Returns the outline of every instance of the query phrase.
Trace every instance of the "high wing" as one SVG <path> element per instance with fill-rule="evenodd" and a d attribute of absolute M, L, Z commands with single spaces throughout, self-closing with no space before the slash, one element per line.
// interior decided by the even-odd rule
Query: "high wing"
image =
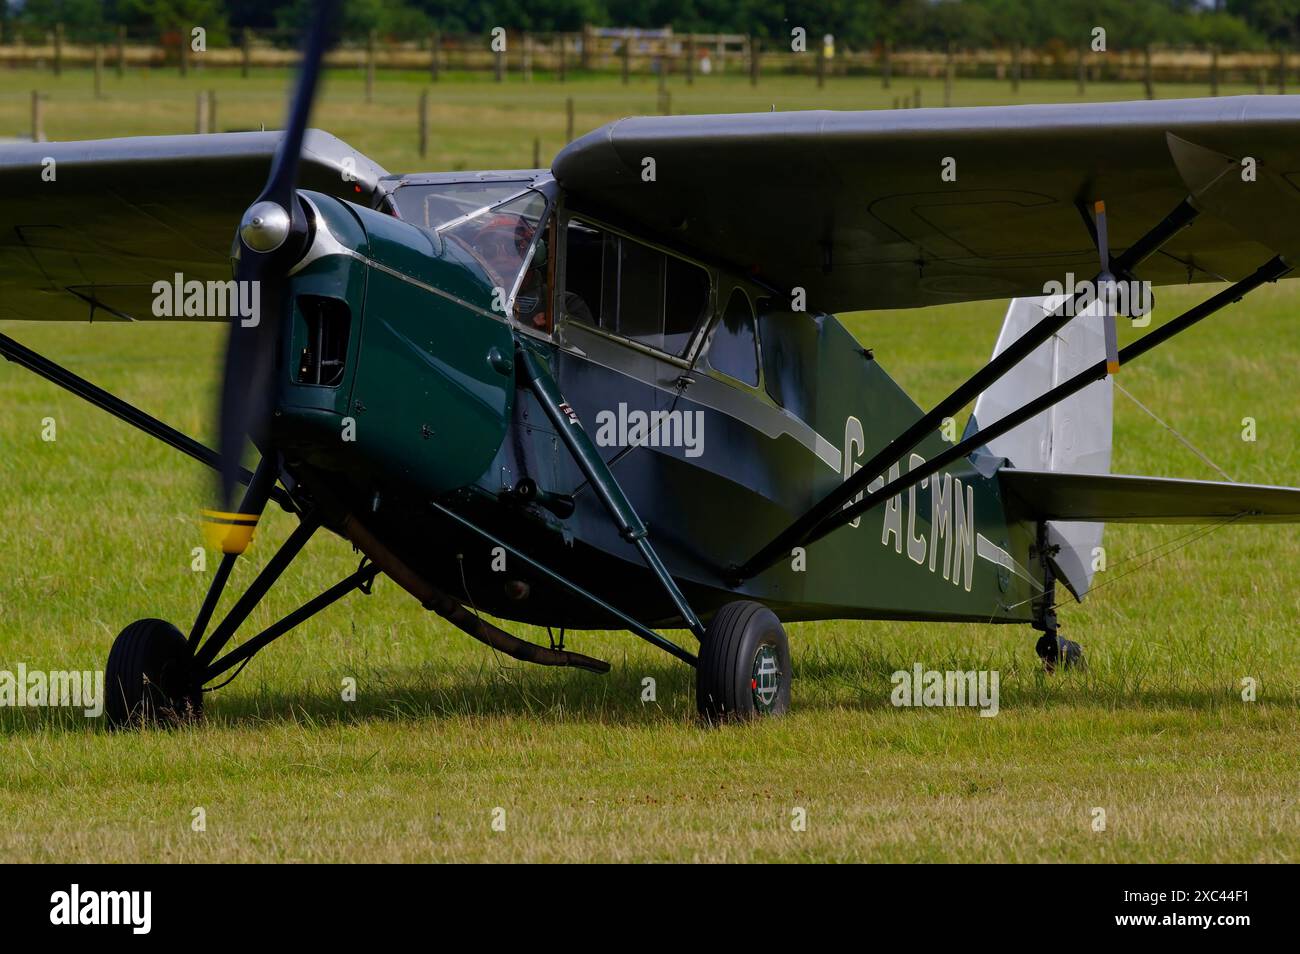
<path fill-rule="evenodd" d="M 261 191 L 280 132 L 252 132 L 26 144 L 0 146 L 0 289 L 0 318 L 42 320 L 153 320 L 154 283 L 181 273 L 185 280 L 228 280 L 231 276 L 230 256 L 238 222 L 247 204 Z M 384 169 L 328 133 L 310 129 L 304 142 L 301 187 L 368 203 Z"/>
<path fill-rule="evenodd" d="M 830 111 L 629 118 L 607 125 L 572 142 L 555 159 L 552 170 L 575 204 L 633 224 L 663 239 L 757 274 L 779 289 L 805 288 L 810 308 L 833 311 L 924 306 L 956 301 L 1037 295 L 1072 271 L 1080 281 L 1097 273 L 1097 254 L 1084 212 L 1097 199 L 1107 203 L 1111 254 L 1118 255 L 1189 197 L 1202 214 L 1139 268 L 1137 277 L 1158 284 L 1239 279 L 1272 255 L 1300 251 L 1300 96 L 1248 96 L 1142 102 L 839 112 Z"/>
<path fill-rule="evenodd" d="M 1116 523 L 1176 524 L 1247 523 L 1279 523 L 1300 522 L 1300 488 L 1138 476 L 1030 471 L 1007 468 L 998 471 L 999 482 L 1032 518 L 1059 521 L 1102 521 Z"/>

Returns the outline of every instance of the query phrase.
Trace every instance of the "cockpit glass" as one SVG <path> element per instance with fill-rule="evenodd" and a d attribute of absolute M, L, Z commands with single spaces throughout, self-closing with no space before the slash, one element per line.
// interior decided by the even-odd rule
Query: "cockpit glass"
<path fill-rule="evenodd" d="M 466 215 L 497 204 L 519 193 L 529 185 L 526 180 L 412 184 L 400 186 L 390 196 L 399 218 L 412 224 L 433 231 Z"/>
<path fill-rule="evenodd" d="M 438 230 L 443 239 L 462 247 L 482 266 L 494 285 L 502 288 L 513 297 L 516 285 L 530 256 L 547 206 L 546 199 L 538 192 L 530 191 L 506 202 L 451 222 Z"/>

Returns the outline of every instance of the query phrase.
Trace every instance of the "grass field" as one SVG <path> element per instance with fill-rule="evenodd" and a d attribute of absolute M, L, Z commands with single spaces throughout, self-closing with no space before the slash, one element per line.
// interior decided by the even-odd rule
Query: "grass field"
<path fill-rule="evenodd" d="M 1044 677 L 1027 628 L 843 622 L 792 625 L 795 711 L 780 722 L 709 730 L 694 718 L 693 673 L 626 634 L 577 634 L 572 646 L 615 663 L 608 677 L 522 667 L 451 630 L 386 581 L 336 606 L 271 647 L 231 686 L 209 696 L 206 723 L 182 730 L 117 735 L 64 710 L 0 709 L 0 861 L 502 860 L 1295 861 L 1300 854 L 1300 655 L 1295 646 L 1300 529 L 1228 527 L 1189 542 L 1182 528 L 1114 527 L 1107 531 L 1108 568 L 1088 604 L 1063 606 L 1063 633 L 1085 644 L 1089 671 Z M 197 508 L 212 501 L 212 479 L 196 465 L 7 363 L 0 380 L 0 669 L 101 669 L 113 636 L 130 620 L 152 614 L 189 626 L 209 575 L 191 571 Z M 1274 285 L 1123 371 L 1121 384 L 1239 481 L 1300 482 L 1298 285 Z M 356 76 L 330 79 L 315 121 L 393 170 L 528 166 L 536 135 L 547 159 L 563 142 L 565 95 L 576 97 L 580 132 L 617 116 L 654 110 L 655 84 L 601 79 L 504 85 L 452 77 L 435 89 L 433 154 L 423 162 L 414 154 L 418 77 L 385 77 L 369 107 Z M 195 91 L 217 88 L 222 129 L 280 124 L 286 77 L 133 75 L 106 81 L 106 101 L 91 98 L 89 74 L 41 75 L 0 72 L 0 136 L 26 132 L 29 90 L 49 91 L 48 135 L 61 139 L 191 131 Z M 187 431 L 209 440 L 220 330 L 163 325 L 0 325 L 1 329 Z M 924 406 L 986 360 L 1002 318 L 1000 302 L 917 313 L 846 316 L 855 334 Z M 885 107 L 912 82 L 837 81 L 820 94 L 811 81 L 717 79 L 673 88 L 675 111 Z M 935 669 L 999 669 L 1002 680 L 1001 714 L 892 708 L 890 673 L 918 662 Z M 1218 475 L 1126 397 L 1116 395 L 1116 472 L 1208 478 Z M 248 624 L 253 632 L 355 568 L 357 558 L 341 540 L 319 537 Z M 291 521 L 273 513 L 234 586 L 247 583 Z M 1005 84 L 970 82 L 957 86 L 956 104 L 1007 102 Z M 1073 84 L 1024 84 L 1022 102 L 1076 99 Z M 1157 322 L 1205 293 L 1172 288 L 1158 293 Z M 1089 98 L 1131 98 L 1138 88 L 1096 85 Z M 657 679 L 657 703 L 641 702 L 641 679 Z M 1258 680 L 1257 702 L 1241 700 L 1242 677 Z M 1257 419 L 1258 440 L 1242 441 L 1242 418 Z M 1188 543 L 1148 567 L 1153 547 Z M 357 679 L 357 701 L 341 701 L 344 678 Z M 45 417 L 56 419 L 57 441 L 40 439 Z M 923 102 L 940 103 L 940 85 L 924 83 Z M 791 830 L 794 808 L 807 810 L 806 831 Z M 205 810 L 206 831 L 191 830 L 196 807 Z M 1106 831 L 1093 831 L 1094 809 L 1105 809 Z M 505 831 L 493 831 L 494 809 L 504 809 Z M 1167 86 L 1161 95 L 1203 95 Z"/>

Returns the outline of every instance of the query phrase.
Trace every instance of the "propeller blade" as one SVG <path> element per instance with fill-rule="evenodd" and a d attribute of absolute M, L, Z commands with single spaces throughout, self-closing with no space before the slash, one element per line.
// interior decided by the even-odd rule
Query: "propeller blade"
<path fill-rule="evenodd" d="M 241 461 L 246 441 L 251 440 L 255 445 L 264 443 L 269 434 L 276 351 L 275 329 L 281 303 L 281 284 L 278 280 L 263 281 L 259 271 L 245 250 L 235 274 L 238 283 L 257 281 L 259 289 L 257 315 L 241 315 L 232 321 L 225 360 L 219 408 L 219 449 L 221 456 L 220 478 L 223 509 L 230 510 L 241 471 Z"/>
<path fill-rule="evenodd" d="M 284 208 L 289 208 L 296 186 L 303 142 L 317 88 L 328 37 L 328 27 L 336 0 L 318 0 L 305 45 L 302 64 L 294 97 L 291 103 L 284 136 L 273 158 L 271 170 L 259 201 L 266 200 L 275 201 Z"/>
<path fill-rule="evenodd" d="M 256 291 L 238 295 L 239 300 L 254 302 L 253 313 L 236 315 L 230 325 L 219 407 L 220 492 L 224 510 L 230 510 L 241 467 L 241 458 L 248 439 L 259 445 L 269 437 L 275 384 L 274 370 L 285 308 L 284 276 L 302 252 L 309 231 L 306 216 L 296 192 L 303 143 L 320 76 L 330 20 L 337 0 L 318 0 L 306 41 L 300 73 L 289 111 L 285 132 L 274 154 L 268 178 L 262 192 L 245 213 L 239 227 L 238 256 L 235 279 L 241 291 L 251 288 Z"/>
<path fill-rule="evenodd" d="M 1099 200 L 1094 203 L 1097 241 L 1100 262 L 1097 299 L 1100 305 L 1104 327 L 1107 373 L 1112 375 L 1118 372 L 1119 366 L 1115 304 L 1116 293 L 1114 276 L 1111 272 L 1107 221 L 1104 201 Z"/>

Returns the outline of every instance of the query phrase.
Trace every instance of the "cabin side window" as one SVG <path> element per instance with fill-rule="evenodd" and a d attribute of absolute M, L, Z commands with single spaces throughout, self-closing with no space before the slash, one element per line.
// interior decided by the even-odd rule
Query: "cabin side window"
<path fill-rule="evenodd" d="M 734 288 L 722 316 L 711 331 L 706 345 L 705 358 L 708 367 L 749 386 L 756 387 L 759 382 L 759 357 L 754 310 L 747 294 L 740 288 Z"/>
<path fill-rule="evenodd" d="M 678 357 L 684 356 L 699 325 L 709 314 L 711 282 L 707 269 L 632 239 L 607 232 L 582 220 L 570 219 L 566 227 L 565 278 L 562 308 L 568 318 Z"/>

